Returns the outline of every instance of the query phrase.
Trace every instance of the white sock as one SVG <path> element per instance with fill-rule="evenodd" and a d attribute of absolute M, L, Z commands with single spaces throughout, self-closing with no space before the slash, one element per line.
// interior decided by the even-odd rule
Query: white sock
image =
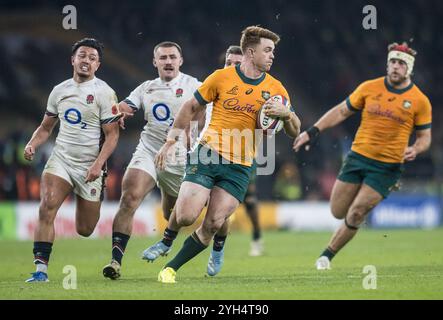
<path fill-rule="evenodd" d="M 47 273 L 48 266 L 45 264 L 36 264 L 36 271 L 38 272 L 42 272 Z"/>

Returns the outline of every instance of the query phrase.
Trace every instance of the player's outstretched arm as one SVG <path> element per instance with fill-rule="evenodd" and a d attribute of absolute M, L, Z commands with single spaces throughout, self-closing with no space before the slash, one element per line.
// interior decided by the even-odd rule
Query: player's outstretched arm
<path fill-rule="evenodd" d="M 40 125 L 34 132 L 31 138 L 25 147 L 24 152 L 24 156 L 27 161 L 32 161 L 36 150 L 40 145 L 47 141 L 51 134 L 54 128 L 58 121 L 59 118 L 45 115 Z"/>
<path fill-rule="evenodd" d="M 195 117 L 197 113 L 201 112 L 207 105 L 201 105 L 195 97 L 193 97 L 184 103 L 180 108 L 175 119 L 173 126 L 168 133 L 167 139 L 165 143 L 159 151 L 154 161 L 157 167 L 161 170 L 165 168 L 167 156 L 170 148 L 178 141 L 180 135 L 185 134 L 185 130 L 189 125 L 190 121 Z M 183 140 L 186 141 L 186 138 Z"/>
<path fill-rule="evenodd" d="M 346 101 L 343 101 L 323 115 L 314 125 L 305 131 L 300 134 L 294 141 L 293 146 L 294 151 L 298 152 L 300 148 L 304 145 L 306 150 L 309 150 L 309 146 L 308 142 L 312 141 L 318 136 L 320 132 L 335 126 L 339 124 L 355 113 L 355 112 L 350 110 L 347 106 Z"/>
<path fill-rule="evenodd" d="M 119 120 L 118 122 L 120 127 L 123 129 L 125 129 L 125 122 L 124 122 L 126 118 L 129 118 L 133 116 L 135 112 L 135 109 L 131 108 L 126 102 L 122 101 L 118 104 L 118 112 L 122 114 L 122 116 Z"/>
<path fill-rule="evenodd" d="M 114 123 L 104 124 L 101 126 L 105 136 L 105 140 L 101 150 L 97 158 L 92 165 L 88 170 L 85 182 L 95 181 L 100 176 L 102 167 L 106 161 L 112 153 L 117 145 L 118 140 L 119 136 L 119 127 L 118 122 L 112 122 Z"/>
<path fill-rule="evenodd" d="M 416 156 L 419 154 L 428 150 L 430 146 L 432 138 L 431 137 L 431 130 L 430 128 L 428 129 L 420 130 L 416 131 L 416 139 L 415 143 L 411 146 L 407 147 L 405 151 L 404 158 L 405 161 L 411 161 L 415 160 Z"/>

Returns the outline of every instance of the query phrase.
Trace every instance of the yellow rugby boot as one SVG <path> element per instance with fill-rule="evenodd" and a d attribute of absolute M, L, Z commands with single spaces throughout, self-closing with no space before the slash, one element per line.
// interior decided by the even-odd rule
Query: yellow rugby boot
<path fill-rule="evenodd" d="M 158 275 L 158 281 L 164 283 L 176 283 L 175 279 L 176 275 L 176 271 L 173 269 L 169 267 L 165 267 L 167 268 L 162 269 Z"/>

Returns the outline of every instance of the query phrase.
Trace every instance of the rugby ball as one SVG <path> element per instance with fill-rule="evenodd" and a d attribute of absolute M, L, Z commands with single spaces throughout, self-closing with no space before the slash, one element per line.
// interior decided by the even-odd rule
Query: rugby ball
<path fill-rule="evenodd" d="M 265 115 L 264 109 L 264 105 L 259 109 L 256 121 L 256 127 L 263 130 L 263 135 L 271 135 L 280 131 L 284 127 L 284 122 L 277 117 L 277 118 Z M 290 105 L 288 99 L 280 95 L 273 95 L 270 99 L 277 101 L 283 104 L 289 109 Z"/>

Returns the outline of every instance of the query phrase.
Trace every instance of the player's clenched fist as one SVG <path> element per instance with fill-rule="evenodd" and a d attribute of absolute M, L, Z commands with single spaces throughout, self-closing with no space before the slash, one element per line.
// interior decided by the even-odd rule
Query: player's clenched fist
<path fill-rule="evenodd" d="M 24 158 L 28 161 L 32 161 L 33 159 L 34 153 L 35 155 L 35 150 L 33 146 L 28 144 L 28 145 L 25 146 L 24 153 Z"/>
<path fill-rule="evenodd" d="M 412 146 L 410 147 L 408 147 L 405 149 L 404 158 L 405 161 L 412 161 L 416 159 L 417 153 L 416 149 Z"/>

